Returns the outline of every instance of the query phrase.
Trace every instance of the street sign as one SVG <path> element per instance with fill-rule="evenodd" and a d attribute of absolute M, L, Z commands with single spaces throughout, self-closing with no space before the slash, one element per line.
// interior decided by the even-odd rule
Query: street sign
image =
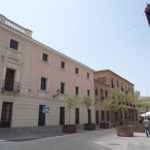
<path fill-rule="evenodd" d="M 43 105 L 43 109 L 42 112 L 44 113 L 48 113 L 49 111 L 49 106 L 45 105 L 44 107 Z"/>

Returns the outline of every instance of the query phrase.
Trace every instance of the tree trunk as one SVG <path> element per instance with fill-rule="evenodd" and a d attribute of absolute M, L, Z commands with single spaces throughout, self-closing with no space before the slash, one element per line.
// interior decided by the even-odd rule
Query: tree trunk
<path fill-rule="evenodd" d="M 125 112 L 121 110 L 122 118 L 122 125 L 126 124 L 125 123 Z"/>

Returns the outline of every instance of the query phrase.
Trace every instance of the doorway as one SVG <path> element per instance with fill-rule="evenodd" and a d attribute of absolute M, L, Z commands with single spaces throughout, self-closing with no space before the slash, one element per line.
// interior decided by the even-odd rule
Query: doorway
<path fill-rule="evenodd" d="M 1 121 L 1 127 L 7 128 L 8 126 L 8 128 L 11 127 L 12 115 L 13 103 L 11 102 L 3 102 L 2 106 Z"/>
<path fill-rule="evenodd" d="M 88 109 L 88 124 L 91 124 L 91 109 Z"/>
<path fill-rule="evenodd" d="M 80 121 L 79 108 L 76 108 L 75 111 L 75 124 L 79 124 L 80 123 L 79 119 Z"/>
<path fill-rule="evenodd" d="M 100 111 L 96 110 L 96 116 L 95 114 L 96 118 L 96 124 L 99 125 L 99 112 Z"/>
<path fill-rule="evenodd" d="M 46 118 L 45 114 L 43 110 L 45 106 L 46 105 L 39 105 L 39 118 L 38 125 L 41 126 L 45 126 L 45 118 Z"/>
<path fill-rule="evenodd" d="M 60 125 L 64 125 L 65 123 L 65 107 L 60 107 L 60 112 L 59 117 L 60 115 L 59 123 Z"/>

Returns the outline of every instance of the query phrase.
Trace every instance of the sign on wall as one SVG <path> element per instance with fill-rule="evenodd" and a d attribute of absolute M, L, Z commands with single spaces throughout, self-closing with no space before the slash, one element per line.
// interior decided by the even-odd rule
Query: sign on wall
<path fill-rule="evenodd" d="M 43 109 L 42 112 L 44 113 L 48 113 L 49 111 L 49 106 L 45 105 L 44 107 L 43 105 Z"/>

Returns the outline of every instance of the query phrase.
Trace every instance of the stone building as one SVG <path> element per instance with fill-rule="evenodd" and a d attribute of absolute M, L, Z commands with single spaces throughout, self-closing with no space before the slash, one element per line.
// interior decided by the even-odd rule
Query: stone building
<path fill-rule="evenodd" d="M 94 97 L 94 70 L 83 64 L 37 41 L 32 38 L 32 31 L 23 27 L 8 19 L 4 16 L 0 14 L 0 119 L 0 123 L 1 127 L 26 127 L 43 126 L 60 125 L 68 123 L 68 111 L 65 106 L 64 99 L 64 94 L 72 96 L 77 95 L 81 97 L 86 96 Z M 87 111 L 84 105 L 80 105 L 71 112 L 71 122 L 69 123 L 83 124 L 88 122 L 88 118 Z M 95 121 L 95 110 L 93 105 L 90 112 L 93 123 Z"/>
<path fill-rule="evenodd" d="M 100 101 L 107 100 L 112 97 L 112 93 L 113 89 L 118 89 L 124 93 L 127 94 L 131 93 L 132 95 L 134 91 L 134 84 L 117 74 L 110 70 L 99 70 L 101 71 L 96 71 L 94 74 L 94 81 L 95 93 L 95 97 L 96 101 Z M 103 109 L 98 107 L 96 110 L 96 123 L 98 124 L 101 122 L 107 122 L 111 124 L 115 124 L 115 122 L 116 122 L 120 119 L 121 115 L 121 114 L 117 112 L 113 113 L 108 110 Z M 131 104 L 129 104 L 129 114 L 126 114 L 126 117 L 131 121 L 136 120 L 136 112 L 135 105 L 133 105 L 130 107 Z"/>

